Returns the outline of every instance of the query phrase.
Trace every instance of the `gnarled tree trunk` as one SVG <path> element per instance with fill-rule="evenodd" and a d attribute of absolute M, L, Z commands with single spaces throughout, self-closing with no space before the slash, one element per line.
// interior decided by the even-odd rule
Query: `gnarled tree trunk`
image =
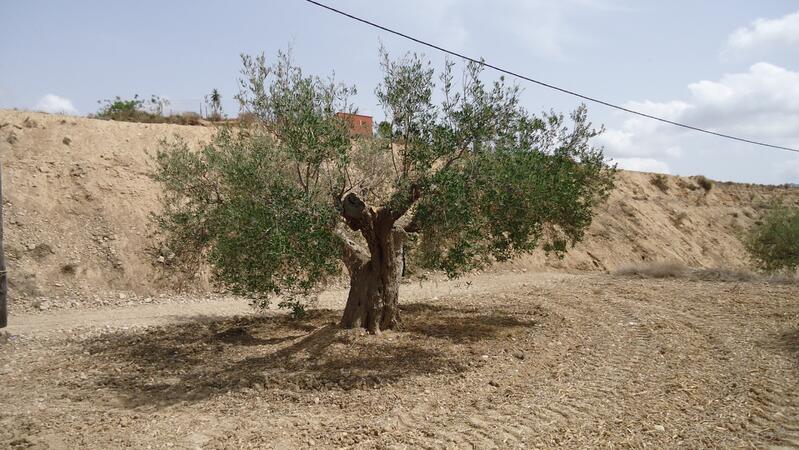
<path fill-rule="evenodd" d="M 399 286 L 403 268 L 403 250 L 404 232 L 393 227 L 385 230 L 378 229 L 369 239 L 370 256 L 356 259 L 353 264 L 348 264 L 351 278 L 350 291 L 340 325 L 345 328 L 365 328 L 371 333 L 378 333 L 382 330 L 397 328 L 401 323 L 398 305 Z"/>
<path fill-rule="evenodd" d="M 350 193 L 339 203 L 341 213 L 350 229 L 360 232 L 368 245 L 368 254 L 360 249 L 353 243 L 343 236 L 343 258 L 351 277 L 350 291 L 340 325 L 345 328 L 365 328 L 372 333 L 397 328 L 401 323 L 398 305 L 399 285 L 403 270 L 403 248 L 406 232 L 394 224 L 401 215 L 387 208 L 375 209 L 367 205 L 354 193 Z"/>

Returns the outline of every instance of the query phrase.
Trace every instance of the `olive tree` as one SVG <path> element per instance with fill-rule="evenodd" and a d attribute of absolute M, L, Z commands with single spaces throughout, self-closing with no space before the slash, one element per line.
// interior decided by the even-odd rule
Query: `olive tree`
<path fill-rule="evenodd" d="M 163 210 L 155 216 L 174 265 L 190 272 L 208 261 L 216 279 L 231 290 L 267 301 L 272 295 L 294 305 L 346 269 L 351 285 L 340 325 L 347 328 L 363 327 L 374 333 L 401 325 L 398 299 L 403 263 L 445 272 L 451 276 L 539 249 L 561 254 L 581 239 L 595 209 L 612 187 L 615 168 L 608 166 L 601 149 L 589 143 L 599 132 L 588 121 L 584 105 L 567 117 L 553 113 L 531 115 L 520 104 L 520 89 L 501 78 L 490 83 L 484 82 L 481 63 L 466 63 L 456 83 L 455 64 L 448 61 L 437 78 L 428 60 L 413 53 L 394 60 L 381 48 L 380 55 L 383 78 L 375 93 L 387 117 L 383 132 L 373 138 L 350 135 L 346 123 L 335 113 L 353 111 L 349 100 L 355 89 L 328 79 L 305 75 L 284 52 L 278 55 L 276 63 L 269 66 L 263 56 L 244 56 L 239 99 L 243 109 L 260 119 L 257 127 L 237 130 L 222 129 L 211 143 L 194 152 L 183 142 L 166 143 L 157 156 L 154 177 L 163 187 Z"/>
<path fill-rule="evenodd" d="M 780 204 L 772 205 L 770 210 L 763 218 L 750 229 L 744 240 L 745 246 L 755 264 L 759 269 L 769 272 L 776 272 L 781 271 L 794 274 L 799 266 L 799 208 L 790 208 Z"/>

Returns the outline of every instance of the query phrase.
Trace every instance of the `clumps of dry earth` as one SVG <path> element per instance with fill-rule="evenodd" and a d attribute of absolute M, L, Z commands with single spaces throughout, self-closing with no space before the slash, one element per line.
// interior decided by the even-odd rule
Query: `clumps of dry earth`
<path fill-rule="evenodd" d="M 493 283 L 487 275 L 435 299 L 423 296 L 403 300 L 404 330 L 372 336 L 333 327 L 341 311 L 337 308 L 316 310 L 300 322 L 273 313 L 222 318 L 213 314 L 154 325 L 69 328 L 58 334 L 34 333 L 23 341 L 0 343 L 0 374 L 5 394 L 0 398 L 0 446 L 10 448 L 274 448 L 297 447 L 334 448 L 594 447 L 729 448 L 799 445 L 799 288 L 794 284 L 774 284 L 762 280 L 713 282 L 690 279 L 646 279 L 601 275 L 538 277 L 518 275 L 529 280 L 521 284 Z"/>

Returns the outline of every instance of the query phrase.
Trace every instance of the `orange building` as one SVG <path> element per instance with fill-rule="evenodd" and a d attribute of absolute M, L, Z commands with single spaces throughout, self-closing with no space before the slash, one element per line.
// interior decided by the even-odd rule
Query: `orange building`
<path fill-rule="evenodd" d="M 336 115 L 344 120 L 349 124 L 350 134 L 352 136 L 366 136 L 368 137 L 373 135 L 373 118 L 370 116 L 340 112 L 336 114 Z"/>

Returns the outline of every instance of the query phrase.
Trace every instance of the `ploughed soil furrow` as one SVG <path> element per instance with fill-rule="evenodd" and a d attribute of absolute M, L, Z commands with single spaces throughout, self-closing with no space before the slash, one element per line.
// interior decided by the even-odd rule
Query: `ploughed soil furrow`
<path fill-rule="evenodd" d="M 604 276 L 520 276 L 516 278 L 482 275 L 457 286 L 411 287 L 401 303 L 405 329 L 373 336 L 332 326 L 341 311 L 335 295 L 324 298 L 324 307 L 298 322 L 273 312 L 259 315 L 231 314 L 224 303 L 138 306 L 109 310 L 105 327 L 102 308 L 62 317 L 42 314 L 42 328 L 33 316 L 19 319 L 23 337 L 12 336 L 0 346 L 0 375 L 5 393 L 0 399 L 0 448 L 527 448 L 799 448 L 799 285 L 758 282 L 736 283 L 678 280 L 650 280 Z"/>

